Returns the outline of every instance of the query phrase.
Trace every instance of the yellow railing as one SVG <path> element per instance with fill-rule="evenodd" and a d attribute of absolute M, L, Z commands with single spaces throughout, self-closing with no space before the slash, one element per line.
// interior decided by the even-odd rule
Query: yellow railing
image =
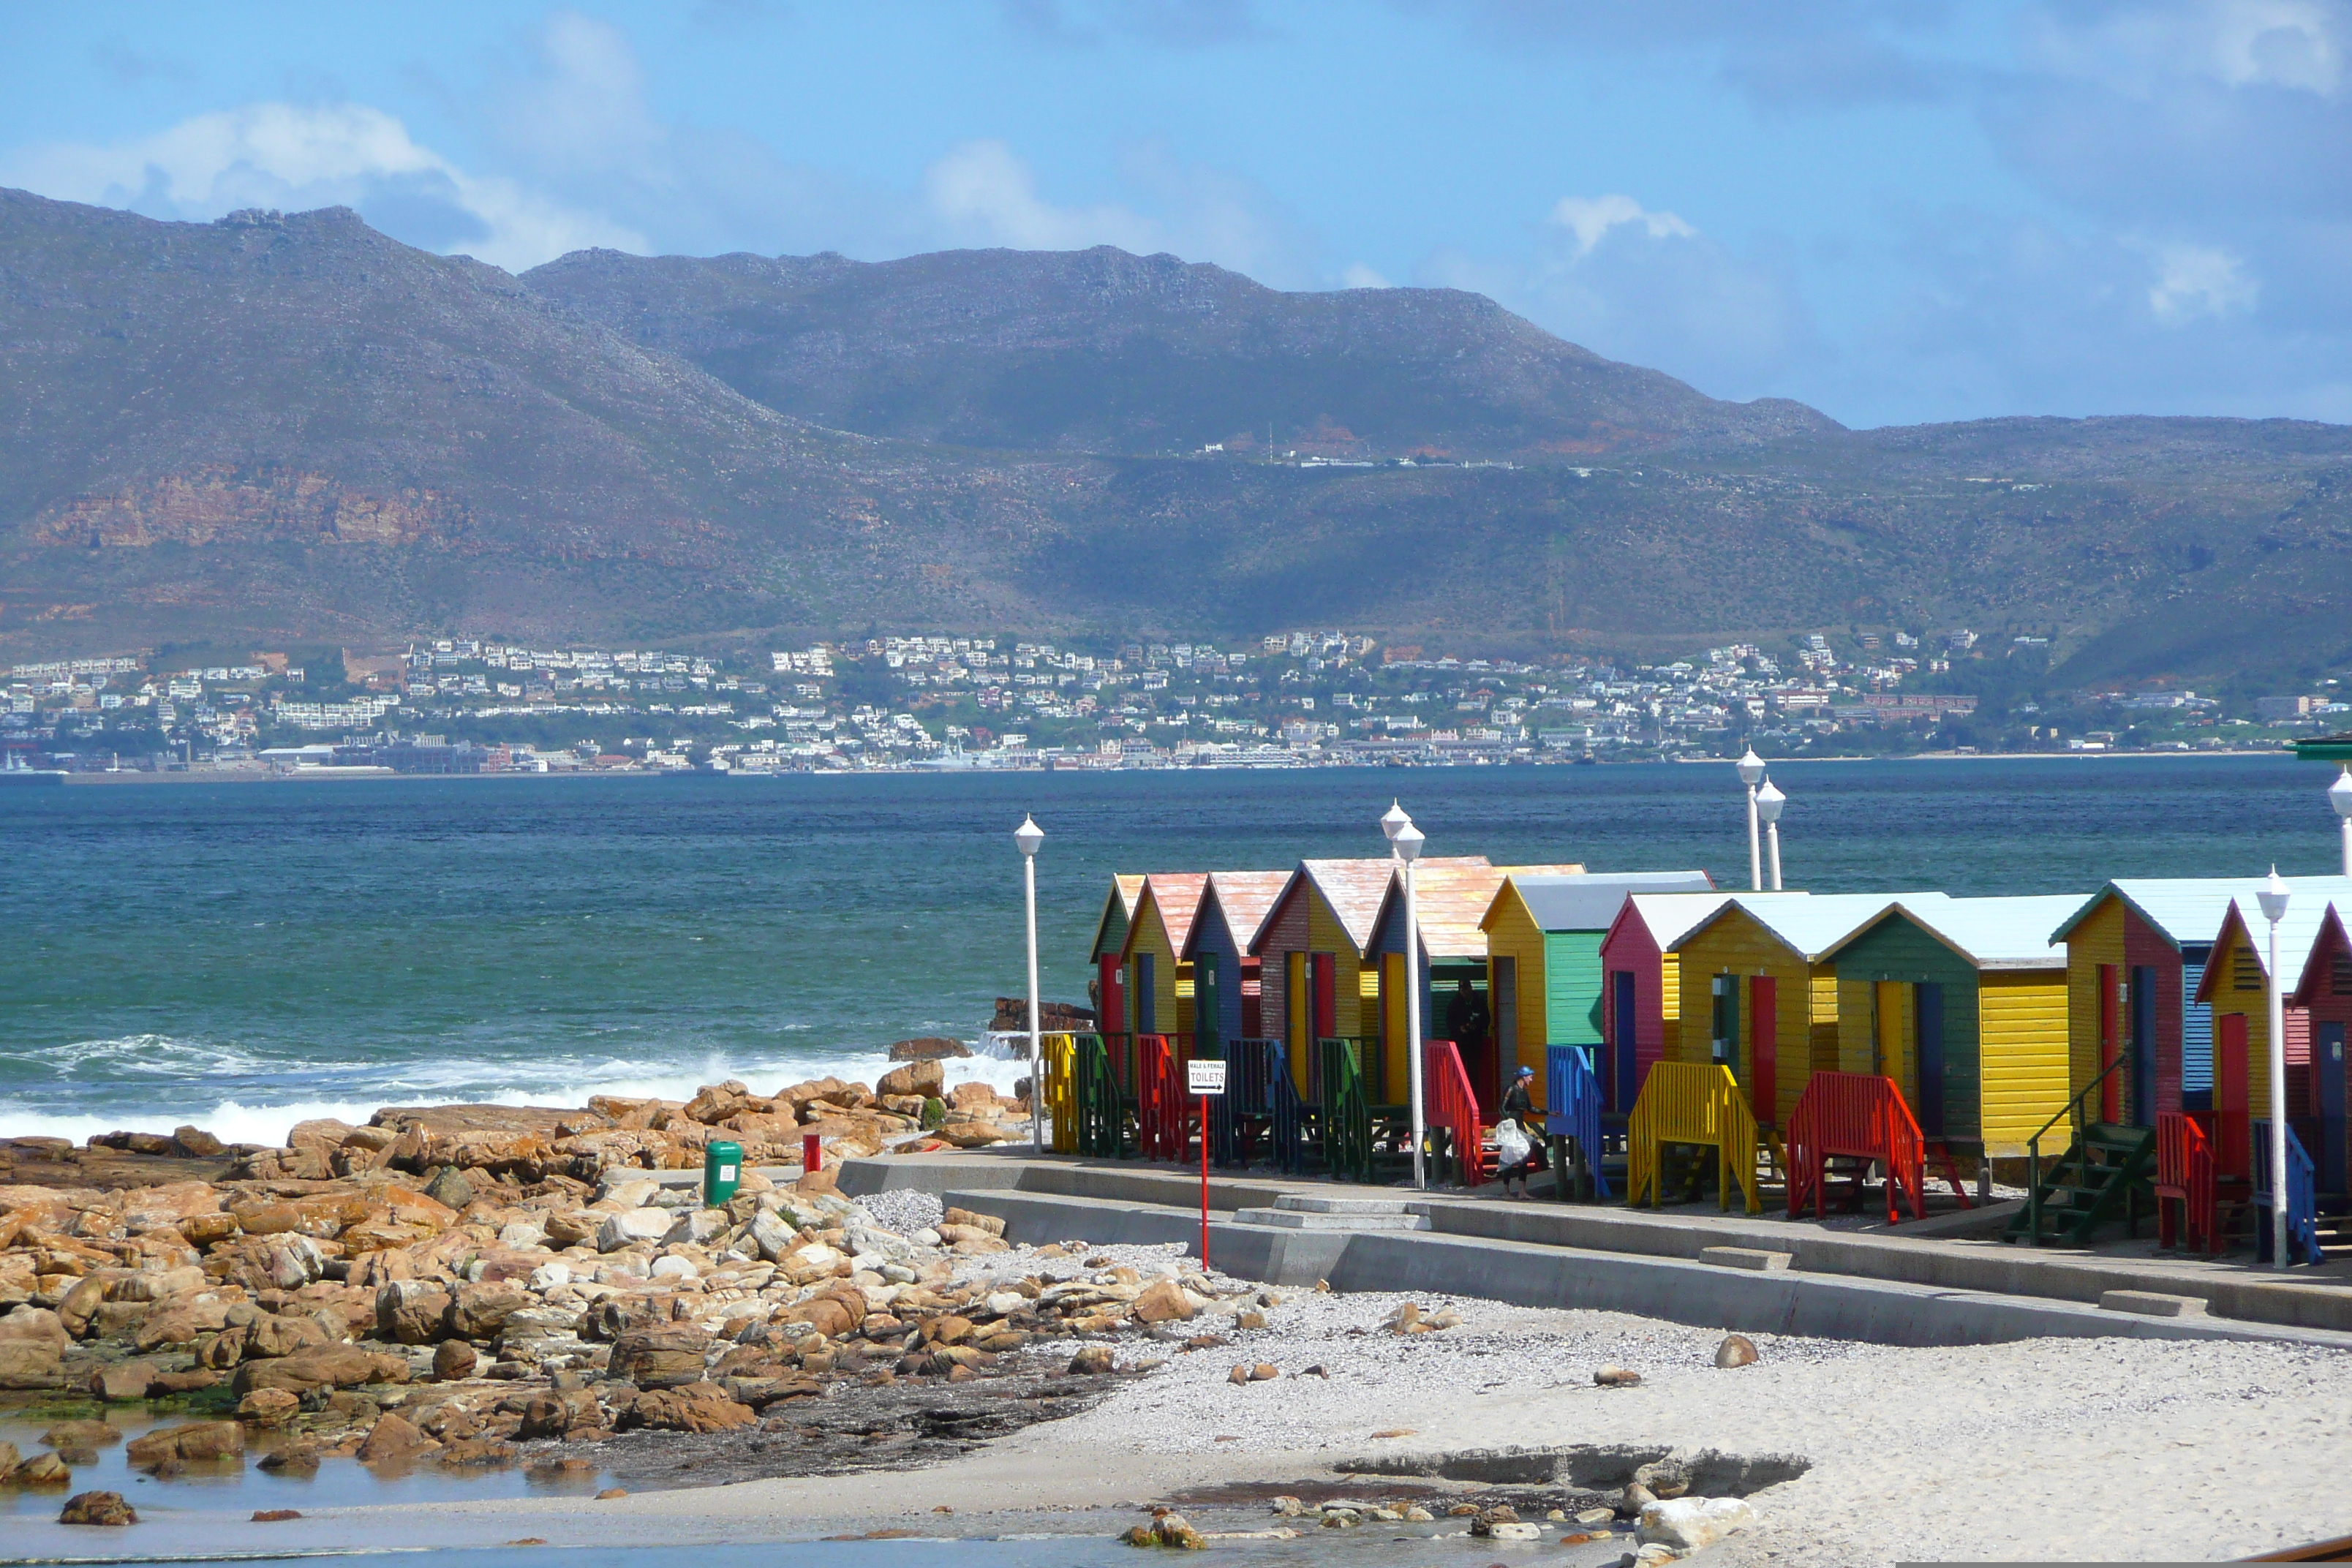
<path fill-rule="evenodd" d="M 1710 1145 L 1717 1149 L 1719 1197 L 1726 1209 L 1735 1184 L 1744 1193 L 1748 1214 L 1762 1212 L 1757 1177 L 1758 1126 L 1738 1085 L 1727 1068 L 1720 1065 L 1662 1061 L 1652 1065 L 1629 1121 L 1628 1205 L 1661 1205 L 1662 1149 L 1671 1143 Z"/>
<path fill-rule="evenodd" d="M 1048 1147 L 1057 1153 L 1076 1153 L 1078 1146 L 1078 1108 L 1076 1080 L 1076 1051 L 1075 1036 L 1068 1034 L 1046 1034 L 1039 1037 L 1040 1073 L 1043 1082 L 1042 1106 L 1048 1120 L 1046 1137 Z"/>

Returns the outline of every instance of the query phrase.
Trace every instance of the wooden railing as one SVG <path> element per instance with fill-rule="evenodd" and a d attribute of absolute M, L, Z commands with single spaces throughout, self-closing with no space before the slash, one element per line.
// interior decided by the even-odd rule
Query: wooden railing
<path fill-rule="evenodd" d="M 1078 1152 L 1078 1110 L 1075 1037 L 1067 1034 L 1044 1034 L 1039 1038 L 1040 1061 L 1038 1066 L 1040 1105 L 1047 1121 L 1046 1145 L 1056 1153 Z"/>
<path fill-rule="evenodd" d="M 1118 1083 L 1113 1058 L 1098 1034 L 1071 1036 L 1073 1046 L 1076 1130 L 1076 1152 L 1092 1157 L 1117 1158 L 1126 1153 L 1126 1098 Z"/>
<path fill-rule="evenodd" d="M 1887 1219 L 1890 1226 L 1899 1222 L 1898 1202 L 1907 1200 L 1914 1219 L 1924 1218 L 1925 1142 L 1917 1122 L 1895 1080 L 1883 1075 L 1820 1071 L 1811 1074 L 1790 1115 L 1788 1142 L 1790 1167 L 1787 1187 L 1789 1214 L 1798 1216 L 1810 1197 L 1817 1218 L 1825 1215 L 1827 1160 L 1832 1155 L 1873 1159 L 1885 1165 Z"/>
<path fill-rule="evenodd" d="M 2286 1130 L 2287 1176 L 2284 1198 L 2287 1220 L 2289 1261 L 2315 1264 L 2325 1260 L 2318 1242 L 2315 1164 L 2291 1125 Z M 2273 1248 L 2270 1122 L 2265 1119 L 2251 1121 L 2255 1207 L 2260 1211 L 2257 1237 L 2258 1260 L 2270 1261 Z"/>
<path fill-rule="evenodd" d="M 1186 1053 L 1167 1036 L 1149 1035 L 1138 1037 L 1137 1138 L 1145 1159 L 1184 1163 L 1190 1151 L 1191 1128 L 1195 1110 L 1187 1087 Z"/>
<path fill-rule="evenodd" d="M 1601 1121 L 1604 1108 L 1602 1089 L 1591 1068 L 1586 1047 L 1555 1044 L 1546 1047 L 1546 1114 L 1542 1131 L 1549 1137 L 1573 1140 L 1583 1165 L 1589 1171 L 1598 1197 L 1607 1199 L 1612 1195 L 1601 1168 L 1603 1155 Z M 1564 1199 L 1570 1195 L 1568 1173 L 1557 1160 L 1553 1173 L 1558 1194 Z"/>
<path fill-rule="evenodd" d="M 1320 1087 L 1319 1123 L 1322 1158 L 1334 1177 L 1361 1183 L 1372 1180 L 1370 1101 L 1362 1082 L 1355 1040 L 1325 1038 L 1318 1047 L 1318 1081 Z"/>
<path fill-rule="evenodd" d="M 1305 1159 L 1305 1118 L 1285 1044 L 1273 1038 L 1240 1038 L 1224 1043 L 1228 1070 L 1226 1095 L 1213 1103 L 1215 1144 L 1212 1155 L 1222 1165 L 1241 1165 L 1249 1161 L 1253 1139 L 1263 1134 L 1276 1168 L 1289 1174 L 1302 1170 Z"/>
<path fill-rule="evenodd" d="M 1660 1061 L 1652 1066 L 1628 1123 L 1628 1205 L 1662 1204 L 1663 1151 L 1669 1144 L 1712 1146 L 1717 1151 L 1719 1202 L 1727 1209 L 1734 1185 L 1743 1191 L 1748 1214 L 1762 1212 L 1757 1173 L 1758 1124 L 1731 1071 L 1723 1065 Z"/>
<path fill-rule="evenodd" d="M 2127 1058 L 2119 1054 L 2028 1140 L 2030 1155 L 2025 1234 L 2033 1247 L 2042 1244 L 2041 1218 L 2042 1190 L 2052 1181 L 2063 1178 L 2065 1154 L 2060 1154 L 2060 1169 L 2046 1178 L 2042 1169 L 2042 1139 L 2063 1120 L 2071 1123 L 2069 1149 L 2075 1153 L 2081 1167 L 2080 1178 L 2087 1184 L 2089 1173 L 2089 1152 L 2082 1135 L 2091 1122 L 2086 1111 L 2091 1096 L 2099 1091 L 2105 1079 L 2124 1065 Z"/>
<path fill-rule="evenodd" d="M 1423 1043 L 1424 1121 L 1439 1161 L 1450 1166 L 1452 1178 L 1461 1185 L 1475 1187 L 1488 1180 L 1484 1121 L 1455 1041 L 1429 1039 Z"/>
<path fill-rule="evenodd" d="M 2216 1256 L 2221 1251 L 2214 1149 L 2203 1124 L 2194 1112 L 2161 1112 L 2157 1119 L 2157 1171 L 2155 1184 L 2160 1245 Z"/>

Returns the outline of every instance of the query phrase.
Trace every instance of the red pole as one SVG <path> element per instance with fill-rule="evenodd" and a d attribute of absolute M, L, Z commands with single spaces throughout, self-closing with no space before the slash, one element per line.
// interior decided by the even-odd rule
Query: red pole
<path fill-rule="evenodd" d="M 1200 1096 L 1200 1125 L 1202 1157 L 1202 1231 L 1201 1252 L 1203 1272 L 1209 1268 L 1209 1115 L 1207 1108 L 1207 1096 Z"/>
<path fill-rule="evenodd" d="M 803 1173 L 815 1174 L 822 1167 L 822 1159 L 820 1135 L 814 1133 L 803 1134 Z"/>

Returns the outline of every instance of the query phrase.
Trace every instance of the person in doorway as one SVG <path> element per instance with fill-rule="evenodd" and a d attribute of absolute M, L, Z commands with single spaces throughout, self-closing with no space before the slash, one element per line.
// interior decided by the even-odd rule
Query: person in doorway
<path fill-rule="evenodd" d="M 1516 1159 L 1504 1159 L 1497 1173 L 1507 1196 L 1523 1200 L 1528 1197 L 1527 1184 L 1530 1174 L 1547 1166 L 1541 1132 L 1542 1117 L 1532 1102 L 1533 1068 L 1521 1065 L 1504 1098 L 1497 1132 L 1499 1152 L 1517 1154 Z M 1501 1129 L 1504 1122 L 1512 1123 L 1518 1138 L 1509 1139 Z"/>

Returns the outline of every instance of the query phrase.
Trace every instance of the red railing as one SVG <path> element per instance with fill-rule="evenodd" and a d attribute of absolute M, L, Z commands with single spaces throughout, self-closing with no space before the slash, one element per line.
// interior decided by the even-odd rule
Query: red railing
<path fill-rule="evenodd" d="M 1925 1142 L 1916 1121 L 1894 1079 L 1881 1075 L 1821 1071 L 1812 1073 L 1790 1116 L 1787 1144 L 1791 1166 L 1787 1187 L 1790 1215 L 1798 1216 L 1809 1196 L 1819 1218 L 1826 1213 L 1826 1163 L 1831 1155 L 1872 1159 L 1886 1168 L 1887 1223 L 1899 1223 L 1898 1199 L 1907 1198 L 1914 1218 L 1924 1218 Z"/>
<path fill-rule="evenodd" d="M 2157 1172 L 2155 1183 L 2160 1247 L 2180 1247 L 2212 1257 L 2221 1252 L 2214 1149 L 2205 1126 L 2193 1112 L 2167 1112 L 2157 1118 Z"/>
<path fill-rule="evenodd" d="M 1149 1035 L 1137 1037 L 1137 1110 L 1139 1144 L 1146 1159 L 1183 1163 L 1188 1153 L 1194 1107 L 1188 1091 L 1185 1065 L 1187 1037 Z"/>
<path fill-rule="evenodd" d="M 1424 1120 L 1428 1128 L 1445 1128 L 1465 1185 L 1475 1187 L 1487 1179 L 1485 1130 L 1478 1104 L 1454 1041 L 1429 1040 L 1423 1042 Z"/>

